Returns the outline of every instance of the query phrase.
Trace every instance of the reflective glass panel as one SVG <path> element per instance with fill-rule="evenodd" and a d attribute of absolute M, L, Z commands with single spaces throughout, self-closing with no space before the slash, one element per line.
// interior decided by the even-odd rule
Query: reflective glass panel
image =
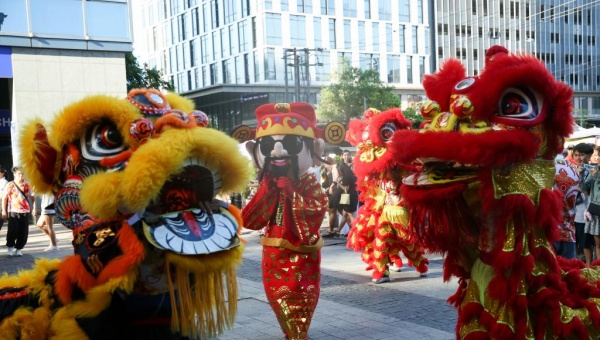
<path fill-rule="evenodd" d="M 27 24 L 26 5 L 26 0 L 0 0 L 0 31 L 4 32 L 28 34 Z"/>
<path fill-rule="evenodd" d="M 129 28 L 130 28 L 129 22 L 128 7 L 126 3 L 116 3 L 93 1 L 86 1 L 86 21 L 89 36 L 94 39 L 101 38 L 130 40 Z"/>
<path fill-rule="evenodd" d="M 83 16 L 82 4 L 81 0 L 55 0 L 51 1 L 45 0 L 30 0 L 31 19 L 32 31 L 35 34 L 46 35 L 73 36 L 80 37 L 84 37 Z"/>

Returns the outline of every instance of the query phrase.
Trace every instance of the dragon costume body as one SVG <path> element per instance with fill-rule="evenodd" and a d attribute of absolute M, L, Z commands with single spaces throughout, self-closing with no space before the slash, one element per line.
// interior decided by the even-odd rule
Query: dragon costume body
<path fill-rule="evenodd" d="M 242 259 L 238 229 L 241 225 L 241 212 L 234 207 L 213 199 L 217 194 L 236 190 L 245 184 L 250 175 L 246 160 L 238 150 L 237 142 L 221 132 L 208 128 L 208 117 L 202 112 L 193 110 L 193 102 L 173 94 L 164 94 L 152 89 L 131 90 L 126 100 L 100 95 L 87 97 L 65 108 L 55 116 L 47 130 L 42 120 L 34 120 L 24 128 L 20 142 L 24 172 L 37 191 L 54 193 L 57 220 L 72 231 L 74 254 L 62 260 L 38 260 L 32 270 L 20 272 L 17 276 L 0 276 L 0 339 L 168 339 L 214 336 L 233 324 L 237 301 L 236 266 Z"/>
<path fill-rule="evenodd" d="M 389 149 L 401 146 L 391 143 L 394 132 L 401 129 L 410 129 L 411 125 L 398 108 L 381 111 L 370 109 L 365 111 L 363 120 L 354 119 L 350 121 L 346 139 L 358 149 L 354 159 L 354 172 L 357 177 L 357 185 L 363 205 L 360 206 L 348 239 L 348 247 L 362 252 L 361 257 L 369 269 L 373 269 L 372 276 L 373 283 L 389 282 L 389 265 L 393 264 L 397 271 L 404 264 L 399 254 L 403 253 L 422 276 L 427 274 L 428 262 L 421 247 L 417 245 L 416 239 L 409 222 L 408 214 L 400 193 L 403 178 L 412 171 L 416 170 L 414 166 L 400 164 L 392 157 L 393 153 Z"/>
<path fill-rule="evenodd" d="M 563 149 L 564 138 L 572 131 L 572 91 L 566 84 L 556 81 L 541 61 L 528 54 L 510 54 L 504 47 L 494 46 L 487 51 L 485 67 L 478 76 L 467 76 L 461 63 L 454 59 L 447 60 L 438 72 L 425 78 L 424 85 L 429 101 L 423 105 L 422 114 L 428 120 L 421 131 L 397 131 L 392 140 L 401 146 L 394 155 L 402 162 L 421 161 L 423 170 L 404 179 L 402 194 L 410 208 L 411 222 L 423 244 L 430 250 L 444 253 L 444 280 L 456 275 L 460 288 L 448 300 L 458 308 L 457 339 L 572 339 L 596 338 L 600 337 L 600 291 L 598 283 L 600 272 L 597 267 L 587 269 L 579 260 L 567 261 L 555 255 L 552 244 L 558 237 L 558 226 L 562 219 L 563 193 L 553 189 L 555 174 L 554 156 Z"/>
<path fill-rule="evenodd" d="M 260 243 L 263 245 L 262 266 L 263 282 L 267 298 L 275 314 L 283 332 L 288 339 L 308 339 L 308 330 L 320 295 L 320 250 L 324 243 L 319 231 L 328 203 L 327 197 L 315 177 L 305 172 L 313 163 L 313 159 L 321 154 L 324 144 L 323 139 L 319 138 L 321 131 L 317 129 L 315 112 L 311 105 L 306 103 L 282 103 L 278 104 L 265 104 L 258 107 L 255 112 L 258 124 L 255 134 L 255 140 L 247 141 L 246 146 L 260 172 L 259 177 L 259 189 L 243 210 L 244 227 L 253 230 L 266 229 Z"/>

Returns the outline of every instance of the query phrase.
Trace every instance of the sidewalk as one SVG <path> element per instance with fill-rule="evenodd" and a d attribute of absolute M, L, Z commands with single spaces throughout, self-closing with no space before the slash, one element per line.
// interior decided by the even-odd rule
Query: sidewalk
<path fill-rule="evenodd" d="M 371 283 L 370 273 L 364 270 L 365 266 L 360 259 L 360 254 L 346 249 L 346 238 L 326 238 L 322 252 L 322 275 L 320 299 L 311 324 L 309 335 L 310 340 L 339 339 L 357 340 L 370 339 L 392 340 L 399 339 L 455 339 L 456 310 L 445 301 L 457 288 L 456 282 L 442 283 L 442 258 L 438 255 L 428 256 L 431 263 L 428 277 L 420 279 L 414 268 L 405 265 L 401 273 L 391 273 L 392 282 L 378 285 Z M 239 296 L 237 318 L 234 326 L 216 339 L 220 340 L 278 340 L 284 338 L 274 315 L 268 304 L 263 290 L 260 265 L 262 252 L 259 233 L 252 231 L 243 231 L 243 237 L 246 241 L 243 264 L 238 269 Z M 48 244 L 48 238 L 32 224 L 29 240 L 22 257 L 8 257 L 5 247 L 0 247 L 0 272 L 14 273 L 19 269 L 29 269 L 37 257 L 58 258 L 72 253 L 70 231 L 59 224 L 55 226 L 61 250 L 52 252 L 43 252 Z M 0 244 L 4 244 L 6 229 L 6 225 L 0 232 Z"/>

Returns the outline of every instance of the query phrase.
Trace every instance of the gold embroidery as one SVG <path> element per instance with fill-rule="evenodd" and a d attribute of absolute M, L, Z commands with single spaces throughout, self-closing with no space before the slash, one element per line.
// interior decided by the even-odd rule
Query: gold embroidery
<path fill-rule="evenodd" d="M 492 175 L 495 199 L 499 199 L 510 194 L 522 194 L 527 195 L 533 204 L 538 205 L 539 201 L 539 195 L 542 189 L 547 188 L 549 189 L 553 187 L 555 176 L 555 165 L 553 160 L 537 160 L 528 164 L 518 164 L 510 171 L 499 169 L 492 169 Z"/>
<path fill-rule="evenodd" d="M 100 230 L 97 230 L 93 232 L 95 233 L 97 240 L 92 244 L 97 247 L 104 243 L 105 239 L 109 237 L 115 236 L 115 234 L 113 230 L 108 227 L 107 227 Z"/>

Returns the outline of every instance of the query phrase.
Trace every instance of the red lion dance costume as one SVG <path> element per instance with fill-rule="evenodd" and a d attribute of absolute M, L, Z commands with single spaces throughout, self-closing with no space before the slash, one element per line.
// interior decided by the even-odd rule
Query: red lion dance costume
<path fill-rule="evenodd" d="M 357 177 L 357 184 L 363 204 L 358 211 L 358 216 L 348 238 L 348 246 L 362 252 L 362 260 L 373 270 L 372 279 L 375 283 L 389 282 L 389 264 L 393 264 L 398 272 L 403 264 L 400 255 L 401 251 L 408 259 L 410 264 L 414 265 L 421 276 L 426 276 L 428 262 L 422 249 L 416 245 L 416 239 L 409 222 L 407 210 L 400 194 L 401 181 L 414 167 L 399 164 L 393 157 L 393 152 L 388 150 L 401 145 L 390 143 L 394 132 L 403 129 L 410 129 L 411 124 L 397 107 L 381 112 L 372 108 L 364 112 L 364 120 L 351 120 L 346 138 L 352 145 L 357 147 L 357 152 L 354 158 L 354 172 Z"/>
<path fill-rule="evenodd" d="M 429 100 L 423 107 L 422 114 L 429 120 L 422 131 L 398 131 L 392 140 L 400 145 L 395 156 L 404 162 L 419 160 L 423 163 L 423 171 L 405 179 L 402 193 L 410 207 L 412 225 L 417 229 L 422 242 L 431 250 L 445 252 L 444 278 L 459 277 L 459 290 L 448 300 L 458 308 L 457 339 L 584 339 L 600 337 L 600 295 L 598 267 L 586 268 L 583 262 L 576 260 L 568 261 L 555 256 L 552 244 L 558 237 L 558 226 L 562 219 L 563 194 L 553 188 L 555 173 L 554 156 L 563 149 L 564 138 L 572 131 L 572 91 L 566 84 L 556 81 L 539 60 L 529 55 L 511 55 L 504 47 L 494 46 L 487 52 L 485 69 L 477 77 L 466 76 L 464 68 L 458 60 L 450 59 L 436 74 L 425 77 L 424 84 Z"/>
<path fill-rule="evenodd" d="M 309 326 L 319 298 L 320 288 L 320 250 L 324 243 L 318 232 L 328 205 L 326 194 L 314 177 L 305 172 L 313 163 L 313 157 L 321 154 L 324 142 L 318 137 L 321 131 L 316 128 L 316 119 L 314 109 L 307 103 L 285 103 L 281 104 L 266 104 L 257 108 L 256 113 L 258 124 L 255 137 L 257 141 L 249 141 L 246 145 L 261 173 L 262 178 L 257 192 L 243 210 L 244 227 L 253 230 L 267 229 L 261 240 L 263 247 L 263 260 L 262 264 L 263 282 L 267 298 L 286 337 L 290 339 L 307 339 Z"/>

